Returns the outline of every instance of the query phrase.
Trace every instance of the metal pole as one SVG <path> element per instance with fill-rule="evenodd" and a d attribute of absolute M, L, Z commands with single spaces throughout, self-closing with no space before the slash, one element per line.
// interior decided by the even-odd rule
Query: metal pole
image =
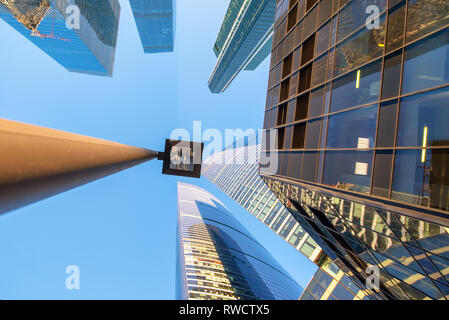
<path fill-rule="evenodd" d="M 146 149 L 129 146 L 113 142 L 70 133 L 7 120 L 0 119 L 0 214 L 2 214 L 66 191 L 158 157 L 158 152 Z"/>

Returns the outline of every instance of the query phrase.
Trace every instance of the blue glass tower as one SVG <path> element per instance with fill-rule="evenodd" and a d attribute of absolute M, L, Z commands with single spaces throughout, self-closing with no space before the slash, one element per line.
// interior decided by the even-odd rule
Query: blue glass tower
<path fill-rule="evenodd" d="M 238 300 L 280 299 L 285 300 L 298 299 L 303 290 L 276 261 L 267 250 L 258 243 L 217 198 L 201 188 L 188 184 L 178 183 L 178 250 L 177 273 L 177 298 L 185 300 Z"/>
<path fill-rule="evenodd" d="M 130 0 L 130 4 L 133 12 L 136 24 L 138 29 L 144 52 L 148 54 L 152 53 L 173 52 L 174 48 L 174 39 L 176 22 L 175 17 L 175 13 L 176 5 L 175 0 Z"/>
<path fill-rule="evenodd" d="M 94 1 L 82 0 L 33 0 L 29 1 L 21 0 L 0 0 L 0 18 L 2 19 L 57 62 L 69 71 L 102 76 L 112 76 L 114 63 L 120 14 L 120 6 L 117 0 L 98 0 Z M 66 22 L 71 19 L 73 13 L 69 6 L 76 6 L 80 12 L 79 27 L 68 28 Z"/>
<path fill-rule="evenodd" d="M 255 70 L 271 52 L 276 4 L 276 0 L 232 0 L 230 4 L 213 49 L 218 59 L 215 67 L 209 80 L 209 88 L 212 93 L 219 93 L 224 92 L 241 70 Z"/>

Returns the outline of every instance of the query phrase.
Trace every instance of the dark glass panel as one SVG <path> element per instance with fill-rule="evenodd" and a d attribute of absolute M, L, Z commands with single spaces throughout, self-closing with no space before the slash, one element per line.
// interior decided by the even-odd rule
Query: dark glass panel
<path fill-rule="evenodd" d="M 380 109 L 378 129 L 377 138 L 377 147 L 394 147 L 395 138 L 397 111 L 398 100 L 393 100 L 381 104 Z"/>
<path fill-rule="evenodd" d="M 386 99 L 396 97 L 399 95 L 400 83 L 401 72 L 402 56 L 402 51 L 399 51 L 385 58 L 384 71 L 382 89 L 382 99 Z"/>
<path fill-rule="evenodd" d="M 279 106 L 278 109 L 277 126 L 282 125 L 286 123 L 287 113 L 288 106 L 287 104 L 283 104 Z"/>
<path fill-rule="evenodd" d="M 288 99 L 289 95 L 290 82 L 290 78 L 289 78 L 285 80 L 281 83 L 280 101 L 279 99 L 279 103 L 280 102 L 285 100 Z"/>
<path fill-rule="evenodd" d="M 307 118 L 308 113 L 309 99 L 310 95 L 311 94 L 307 93 L 298 98 L 297 100 L 297 104 L 295 120 L 301 120 Z"/>
<path fill-rule="evenodd" d="M 312 70 L 312 65 L 314 64 L 309 64 L 308 66 L 304 68 L 300 71 L 299 90 L 298 89 L 299 93 L 300 93 L 310 88 L 311 84 Z"/>
<path fill-rule="evenodd" d="M 374 168 L 373 187 L 372 191 L 373 195 L 375 195 L 388 198 L 390 189 L 391 181 L 391 173 L 393 162 L 393 151 L 389 150 L 383 151 L 376 151 Z"/>
<path fill-rule="evenodd" d="M 305 140 L 306 127 L 306 123 L 302 123 L 294 126 L 294 132 L 292 148 L 295 149 L 300 149 L 304 148 Z"/>
<path fill-rule="evenodd" d="M 314 55 L 315 41 L 315 35 L 313 36 L 303 43 L 302 47 L 302 51 L 301 66 L 312 60 Z"/>
<path fill-rule="evenodd" d="M 297 6 L 295 5 L 293 9 L 289 12 L 287 20 L 287 32 L 291 30 L 296 23 L 297 13 Z"/>

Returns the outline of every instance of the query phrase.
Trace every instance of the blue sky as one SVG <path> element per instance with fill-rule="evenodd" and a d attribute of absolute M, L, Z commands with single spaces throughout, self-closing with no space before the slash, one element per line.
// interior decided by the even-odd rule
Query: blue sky
<path fill-rule="evenodd" d="M 212 48 L 229 2 L 221 0 L 179 0 L 177 4 L 177 20 L 175 53 L 144 55 L 128 1 L 120 0 L 122 8 L 114 73 L 114 78 L 98 77 L 68 72 L 0 19 L 1 48 L 0 53 L 0 117 L 163 151 L 164 141 L 174 129 L 183 128 L 192 131 L 192 121 L 201 120 L 203 129 L 256 128 L 262 127 L 269 65 L 268 58 L 255 72 L 242 72 L 223 95 L 214 95 L 209 92 L 207 82 L 216 61 Z M 176 228 L 177 221 L 176 184 L 179 178 L 161 175 L 161 162 L 154 160 L 0 217 L 0 298 L 7 299 L 173 299 L 175 286 Z M 260 222 L 227 197 L 205 179 L 180 179 L 205 188 L 220 198 L 241 221 L 304 288 L 316 269 L 314 265 Z M 65 267 L 74 264 L 80 266 L 81 290 L 67 290 L 65 286 Z"/>

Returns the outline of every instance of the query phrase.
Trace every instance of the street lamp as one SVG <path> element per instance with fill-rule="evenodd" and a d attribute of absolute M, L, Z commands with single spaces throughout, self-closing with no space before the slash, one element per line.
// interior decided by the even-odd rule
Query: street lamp
<path fill-rule="evenodd" d="M 114 142 L 8 120 L 0 118 L 0 214 L 8 212 L 99 179 L 142 163 L 157 158 L 163 161 L 162 173 L 166 174 L 199 178 L 201 173 L 201 164 L 203 144 L 191 142 L 174 140 L 166 140 L 164 153 L 142 148 L 138 148 Z"/>

